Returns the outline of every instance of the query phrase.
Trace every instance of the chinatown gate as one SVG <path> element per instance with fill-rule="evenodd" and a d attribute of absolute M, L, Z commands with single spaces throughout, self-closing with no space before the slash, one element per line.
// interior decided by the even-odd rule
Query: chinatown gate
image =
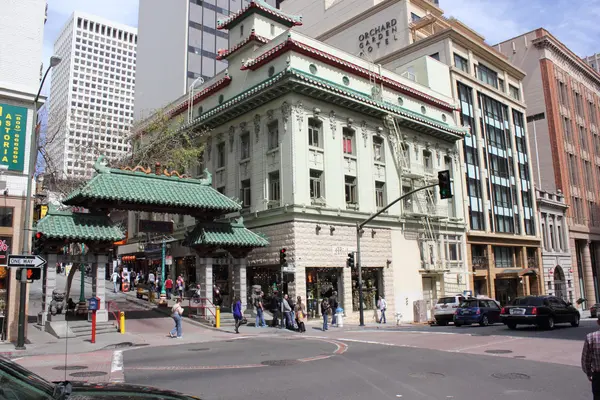
<path fill-rule="evenodd" d="M 96 173 L 92 179 L 65 199 L 64 205 L 86 209 L 88 212 L 63 211 L 51 209 L 45 217 L 38 221 L 36 231 L 42 235 L 36 245 L 38 253 L 48 261 L 44 268 L 41 322 L 46 330 L 59 337 L 71 336 L 64 313 L 59 313 L 56 309 L 67 309 L 65 294 L 69 289 L 56 288 L 56 263 L 92 264 L 92 294 L 100 299 L 100 308 L 96 313 L 98 322 L 108 322 L 105 289 L 105 272 L 108 265 L 112 265 L 113 243 L 125 238 L 124 231 L 110 220 L 110 210 L 119 210 L 148 212 L 163 214 L 189 215 L 196 219 L 196 224 L 186 236 L 186 244 L 196 252 L 196 282 L 200 282 L 204 298 L 212 302 L 213 285 L 212 278 L 212 259 L 217 253 L 228 252 L 234 260 L 232 267 L 234 274 L 233 288 L 235 295 L 241 297 L 243 309 L 247 306 L 246 269 L 246 257 L 253 248 L 268 246 L 267 239 L 245 228 L 241 217 L 234 221 L 224 219 L 225 215 L 239 212 L 242 205 L 213 189 L 211 176 L 206 170 L 204 179 L 193 179 L 173 171 L 162 169 L 158 163 L 154 171 L 140 167 L 119 169 L 110 168 L 103 164 L 103 155 L 94 166 Z M 86 248 L 81 254 L 73 254 L 67 249 Z"/>

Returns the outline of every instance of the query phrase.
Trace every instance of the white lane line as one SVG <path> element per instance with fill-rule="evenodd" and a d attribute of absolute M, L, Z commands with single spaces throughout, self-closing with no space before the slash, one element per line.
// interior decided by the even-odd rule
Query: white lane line
<path fill-rule="evenodd" d="M 409 345 L 403 344 L 398 344 L 382 342 L 374 341 L 362 340 L 354 339 L 342 338 L 338 338 L 335 340 L 343 341 L 359 343 L 368 344 L 373 344 L 386 346 L 399 347 L 403 347 L 416 348 L 416 346 Z"/>
<path fill-rule="evenodd" d="M 473 346 L 466 347 L 452 350 L 448 351 L 455 352 L 459 352 L 467 350 L 475 349 L 485 347 L 496 346 L 494 345 L 506 343 L 522 339 L 520 338 L 511 338 L 511 339 L 482 344 Z"/>
<path fill-rule="evenodd" d="M 116 372 L 122 372 L 123 370 L 123 357 L 121 349 L 113 352 L 113 355 L 111 365 L 111 374 L 112 374 Z"/>

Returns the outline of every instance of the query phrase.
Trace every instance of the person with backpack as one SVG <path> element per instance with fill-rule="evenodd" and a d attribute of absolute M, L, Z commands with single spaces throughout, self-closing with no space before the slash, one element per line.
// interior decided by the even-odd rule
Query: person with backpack
<path fill-rule="evenodd" d="M 264 317 L 264 312 L 263 297 L 264 293 L 261 291 L 259 296 L 256 297 L 254 302 L 254 306 L 256 311 L 256 318 L 255 327 L 266 327 L 266 323 Z"/>

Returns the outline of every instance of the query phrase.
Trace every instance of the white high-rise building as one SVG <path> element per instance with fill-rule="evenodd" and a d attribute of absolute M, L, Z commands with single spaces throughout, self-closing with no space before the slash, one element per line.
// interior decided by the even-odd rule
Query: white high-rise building
<path fill-rule="evenodd" d="M 129 149 L 127 139 L 133 120 L 137 34 L 138 29 L 83 13 L 75 12 L 65 26 L 55 43 L 55 54 L 62 58 L 62 63 L 53 70 L 47 137 L 47 150 L 51 160 L 46 168 L 48 173 L 61 172 L 63 177 L 82 178 L 91 177 L 93 163 L 101 153 L 111 160 L 121 158 Z"/>

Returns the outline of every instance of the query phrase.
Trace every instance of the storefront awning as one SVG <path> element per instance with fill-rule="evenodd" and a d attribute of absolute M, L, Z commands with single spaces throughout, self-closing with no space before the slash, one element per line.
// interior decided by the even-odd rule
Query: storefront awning
<path fill-rule="evenodd" d="M 510 269 L 506 269 L 502 270 L 499 274 L 517 274 L 521 272 L 523 270 L 519 268 L 512 268 Z"/>
<path fill-rule="evenodd" d="M 533 268 L 527 268 L 519 272 L 519 276 L 533 275 L 537 275 L 537 270 Z"/>

